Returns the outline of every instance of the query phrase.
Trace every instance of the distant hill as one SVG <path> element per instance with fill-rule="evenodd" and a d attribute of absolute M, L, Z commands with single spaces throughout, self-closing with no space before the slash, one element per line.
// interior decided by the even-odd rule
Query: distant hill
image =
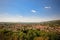
<path fill-rule="evenodd" d="M 42 22 L 40 24 L 44 25 L 48 25 L 53 26 L 53 25 L 58 26 L 60 26 L 60 20 L 54 20 L 50 21 Z"/>
<path fill-rule="evenodd" d="M 48 21 L 48 23 L 56 24 L 60 24 L 60 20 L 55 20 L 51 21 Z"/>

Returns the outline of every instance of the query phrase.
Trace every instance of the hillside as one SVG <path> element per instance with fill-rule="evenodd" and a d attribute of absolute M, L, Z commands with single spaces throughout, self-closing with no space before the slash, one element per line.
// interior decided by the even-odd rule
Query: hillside
<path fill-rule="evenodd" d="M 0 40 L 60 40 L 60 20 L 53 20 L 55 21 L 50 21 L 37 23 L 19 23 L 5 22 L 0 22 Z"/>

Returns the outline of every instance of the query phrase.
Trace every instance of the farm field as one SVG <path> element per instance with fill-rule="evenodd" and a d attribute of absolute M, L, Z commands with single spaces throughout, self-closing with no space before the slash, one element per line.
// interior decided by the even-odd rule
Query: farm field
<path fill-rule="evenodd" d="M 60 40 L 60 20 L 53 20 L 55 21 L 50 21 L 37 23 L 18 23 L 4 22 L 0 22 L 0 40 Z"/>

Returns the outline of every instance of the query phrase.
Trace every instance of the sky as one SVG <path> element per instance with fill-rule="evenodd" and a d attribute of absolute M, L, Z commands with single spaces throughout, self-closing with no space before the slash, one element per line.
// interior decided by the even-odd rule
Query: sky
<path fill-rule="evenodd" d="M 60 20 L 60 0 L 0 0 L 0 22 L 40 22 L 54 20 Z"/>

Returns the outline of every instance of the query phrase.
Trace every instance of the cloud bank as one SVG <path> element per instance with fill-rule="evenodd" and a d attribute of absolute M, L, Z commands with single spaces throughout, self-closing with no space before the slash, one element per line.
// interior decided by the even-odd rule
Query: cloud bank
<path fill-rule="evenodd" d="M 12 16 L 8 13 L 0 13 L 0 22 L 40 22 L 52 20 L 57 19 L 59 18 L 44 18 L 32 17 L 25 17 L 21 15 L 17 15 L 19 14 Z"/>

